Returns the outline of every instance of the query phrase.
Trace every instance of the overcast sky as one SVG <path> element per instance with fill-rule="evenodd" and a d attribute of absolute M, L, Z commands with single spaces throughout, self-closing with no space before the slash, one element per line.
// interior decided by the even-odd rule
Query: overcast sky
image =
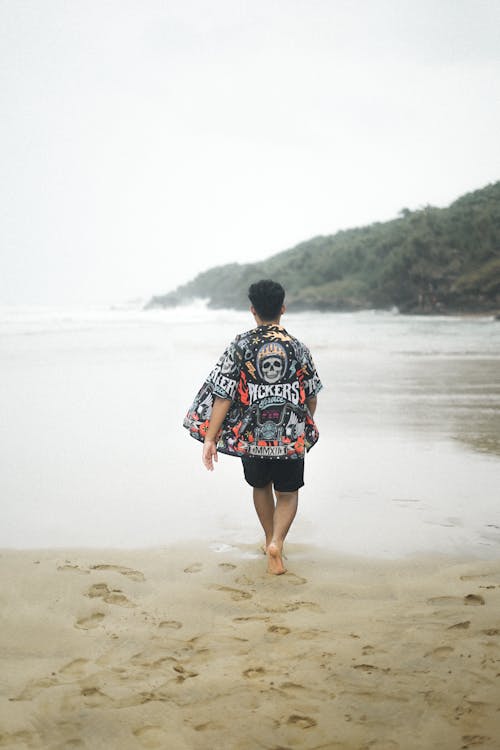
<path fill-rule="evenodd" d="M 500 2 L 494 0 L 43 0 L 0 0 L 0 304 L 59 304 L 114 303 L 168 291 L 206 268 L 221 263 L 262 259 L 316 235 L 395 217 L 401 208 L 448 204 L 460 195 L 500 179 Z"/>

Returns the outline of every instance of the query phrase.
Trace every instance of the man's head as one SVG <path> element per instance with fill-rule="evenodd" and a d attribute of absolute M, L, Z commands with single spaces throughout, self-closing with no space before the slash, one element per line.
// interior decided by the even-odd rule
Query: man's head
<path fill-rule="evenodd" d="M 263 322 L 273 322 L 279 319 L 284 310 L 283 302 L 284 304 L 285 291 L 280 284 L 271 280 L 261 280 L 249 286 L 248 296 L 252 304 L 252 309 Z"/>

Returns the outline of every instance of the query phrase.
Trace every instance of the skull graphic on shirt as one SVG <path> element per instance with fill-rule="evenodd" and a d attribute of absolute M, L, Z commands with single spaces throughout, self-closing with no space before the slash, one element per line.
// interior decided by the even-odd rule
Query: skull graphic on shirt
<path fill-rule="evenodd" d="M 278 382 L 283 379 L 286 373 L 288 360 L 285 348 L 280 343 L 274 342 L 270 342 L 263 345 L 259 350 L 257 354 L 257 367 L 259 375 L 266 383 L 273 384 Z"/>

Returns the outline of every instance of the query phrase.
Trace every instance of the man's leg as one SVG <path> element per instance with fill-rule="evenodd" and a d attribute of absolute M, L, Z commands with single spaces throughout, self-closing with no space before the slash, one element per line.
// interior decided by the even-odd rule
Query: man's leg
<path fill-rule="evenodd" d="M 253 487 L 253 496 L 255 508 L 260 522 L 263 528 L 265 535 L 265 544 L 266 550 L 273 537 L 273 526 L 275 510 L 274 496 L 271 481 L 263 488 Z"/>
<path fill-rule="evenodd" d="M 282 558 L 283 543 L 297 512 L 298 502 L 298 490 L 291 492 L 285 492 L 275 491 L 277 500 L 274 511 L 272 537 L 269 543 L 267 543 L 268 572 L 277 575 L 282 574 L 286 572 Z"/>

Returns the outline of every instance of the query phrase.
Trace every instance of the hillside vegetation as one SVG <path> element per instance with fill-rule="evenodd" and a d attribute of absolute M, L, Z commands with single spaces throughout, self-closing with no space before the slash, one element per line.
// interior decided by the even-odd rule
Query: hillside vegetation
<path fill-rule="evenodd" d="M 414 212 L 404 208 L 395 220 L 339 232 L 330 236 L 318 236 L 260 262 L 248 264 L 233 263 L 216 267 L 200 274 L 191 281 L 164 295 L 153 297 L 146 307 L 171 306 L 189 302 L 196 298 L 209 298 L 210 307 L 243 308 L 249 305 L 246 294 L 249 284 L 261 278 L 272 278 L 282 283 L 287 292 L 287 305 L 290 310 L 330 310 L 389 309 L 395 307 L 406 313 L 500 312 L 500 181 L 459 198 L 447 208 L 425 207 Z"/>

